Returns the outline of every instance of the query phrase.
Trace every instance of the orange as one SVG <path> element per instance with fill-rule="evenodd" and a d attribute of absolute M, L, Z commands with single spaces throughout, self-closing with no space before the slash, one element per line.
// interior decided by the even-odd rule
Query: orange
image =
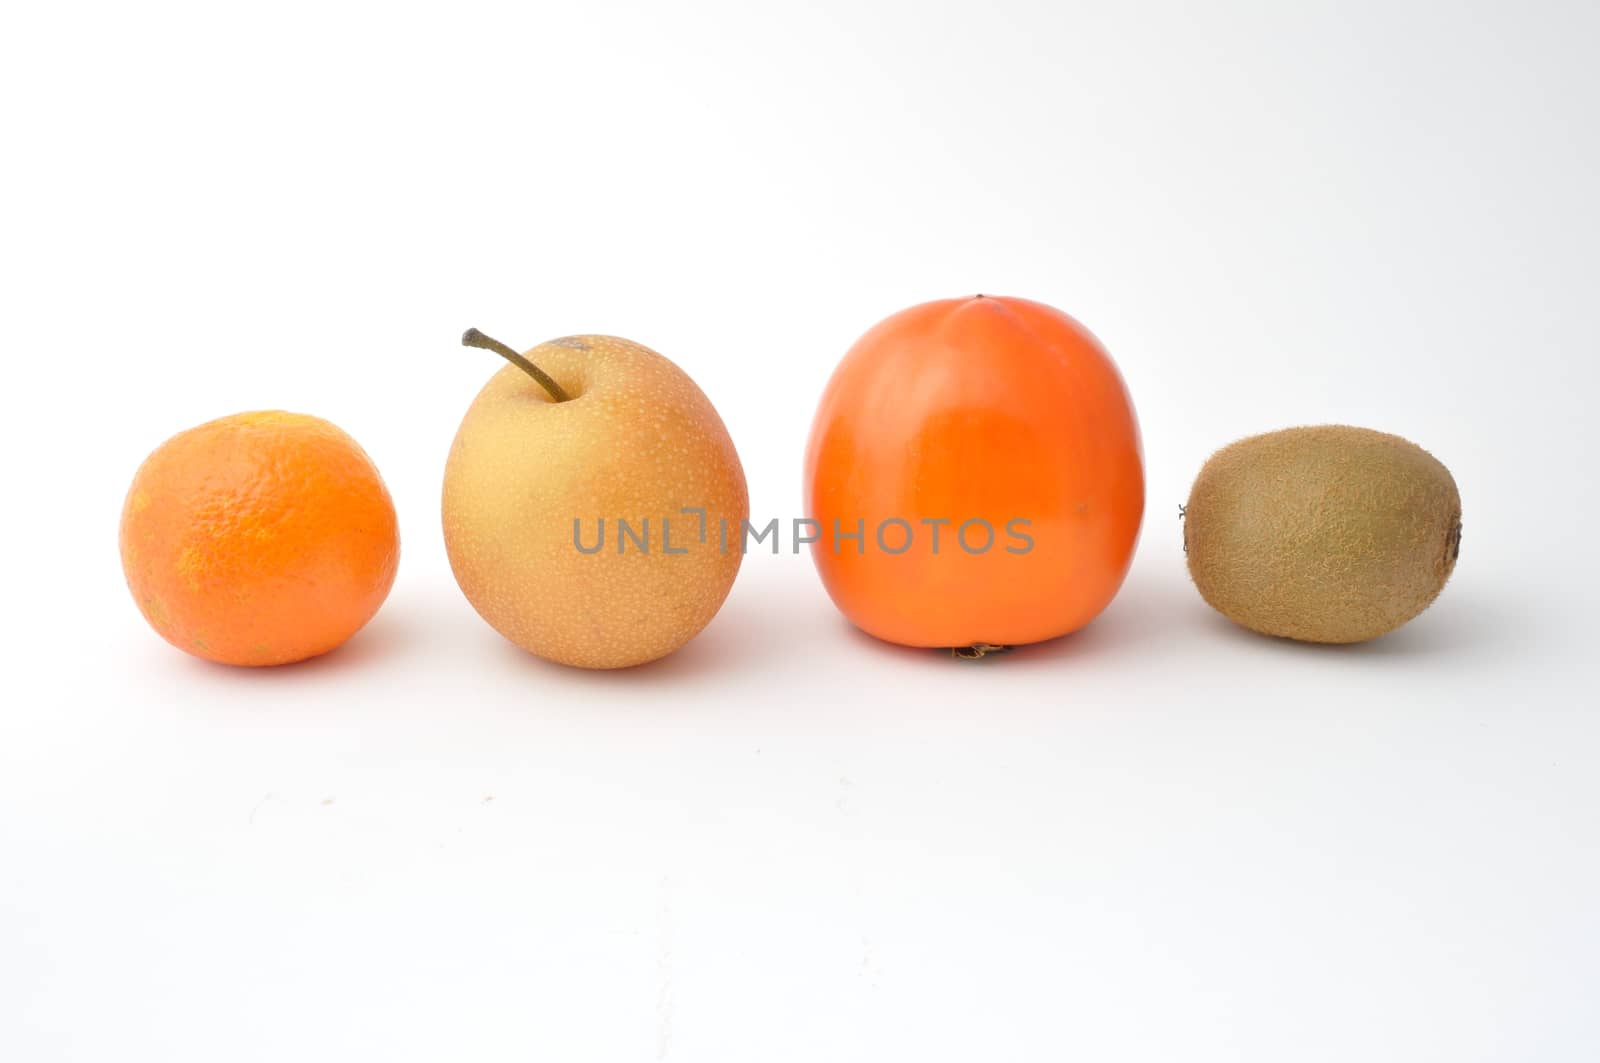
<path fill-rule="evenodd" d="M 390 591 L 398 563 L 398 526 L 392 500 L 373 462 L 349 435 L 321 418 L 279 411 L 240 413 L 185 430 L 159 446 L 138 469 L 125 502 L 120 529 L 121 557 L 128 586 L 147 621 L 163 638 L 184 651 L 220 663 L 253 666 L 285 664 L 325 653 L 344 643 L 374 615 Z"/>
<path fill-rule="evenodd" d="M 1073 318 L 1046 305 L 1023 299 L 979 296 L 926 303 L 895 314 L 870 330 L 848 352 L 826 387 L 812 427 L 805 469 L 805 513 L 816 522 L 813 556 L 827 591 L 841 611 L 863 631 L 893 643 L 930 647 L 1006 646 L 1045 640 L 1078 630 L 1106 608 L 1125 578 L 1138 538 L 1144 503 L 1142 449 L 1134 410 L 1120 374 L 1101 344 Z"/>

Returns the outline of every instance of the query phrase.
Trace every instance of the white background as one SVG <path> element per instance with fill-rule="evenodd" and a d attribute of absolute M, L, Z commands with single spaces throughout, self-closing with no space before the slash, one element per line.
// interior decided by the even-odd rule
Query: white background
<path fill-rule="evenodd" d="M 1594 391 L 1600 17 L 1591 3 L 962 4 L 909 2 L 770 4 L 40 4 L 9 7 L 0 41 L 5 607 L 0 753 L 0 1057 L 9 1060 L 727 1060 L 1590 1061 L 1600 1056 L 1600 720 L 1595 710 Z M 744 457 L 756 516 L 794 516 L 810 411 L 833 364 L 861 331 L 903 305 L 980 290 L 1055 303 L 1090 325 L 1122 365 L 1143 424 L 1150 494 L 1142 545 L 1124 593 L 1079 636 L 972 665 L 871 643 L 834 613 L 806 557 L 752 555 L 719 619 L 675 658 L 628 674 L 578 674 L 520 655 L 479 622 L 451 581 L 437 524 L 440 475 L 454 426 L 497 360 L 455 344 L 469 324 L 521 346 L 570 332 L 613 332 L 652 345 L 687 368 L 719 407 Z M 322 414 L 356 435 L 384 471 L 402 517 L 402 571 L 383 613 L 344 650 L 302 667 L 238 672 L 182 657 L 146 629 L 123 587 L 115 543 L 121 499 L 138 461 L 170 433 L 222 414 L 266 406 Z M 1467 527 L 1457 574 L 1435 607 L 1401 632 L 1362 648 L 1311 648 L 1250 637 L 1209 612 L 1186 581 L 1176 508 L 1208 453 L 1245 433 L 1328 420 L 1410 436 L 1454 470 Z"/>

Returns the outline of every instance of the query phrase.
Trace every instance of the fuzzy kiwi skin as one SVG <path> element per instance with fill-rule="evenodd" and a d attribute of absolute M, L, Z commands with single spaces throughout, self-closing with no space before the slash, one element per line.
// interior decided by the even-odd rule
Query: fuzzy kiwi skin
<path fill-rule="evenodd" d="M 1423 611 L 1440 592 L 1454 568 L 1462 533 L 1459 490 L 1448 470 L 1427 451 L 1398 436 L 1350 426 L 1295 427 L 1237 441 L 1213 455 L 1198 474 L 1185 508 L 1184 535 L 1189 572 L 1203 599 L 1229 619 L 1261 634 L 1319 643 L 1363 642 L 1394 630 Z"/>

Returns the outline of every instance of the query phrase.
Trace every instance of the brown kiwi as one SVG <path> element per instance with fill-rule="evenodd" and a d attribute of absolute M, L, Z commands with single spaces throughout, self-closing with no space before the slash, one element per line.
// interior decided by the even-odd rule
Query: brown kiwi
<path fill-rule="evenodd" d="M 1422 612 L 1438 595 L 1454 568 L 1462 535 L 1459 490 L 1447 468 L 1425 450 L 1398 436 L 1350 426 L 1295 427 L 1237 441 L 1213 455 L 1199 472 L 1184 510 L 1184 542 L 1190 574 L 1203 599 L 1234 622 L 1263 634 L 1319 643 L 1348 643 L 1368 640 L 1392 631 Z"/>

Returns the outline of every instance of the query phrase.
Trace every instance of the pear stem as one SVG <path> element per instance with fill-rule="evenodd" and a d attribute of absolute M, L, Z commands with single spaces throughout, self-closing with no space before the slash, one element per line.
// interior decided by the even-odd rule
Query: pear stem
<path fill-rule="evenodd" d="M 499 355 L 532 377 L 550 396 L 557 403 L 569 401 L 569 397 L 557 382 L 535 364 L 505 344 L 473 328 L 469 328 L 462 336 L 461 342 L 465 346 L 488 350 Z"/>

